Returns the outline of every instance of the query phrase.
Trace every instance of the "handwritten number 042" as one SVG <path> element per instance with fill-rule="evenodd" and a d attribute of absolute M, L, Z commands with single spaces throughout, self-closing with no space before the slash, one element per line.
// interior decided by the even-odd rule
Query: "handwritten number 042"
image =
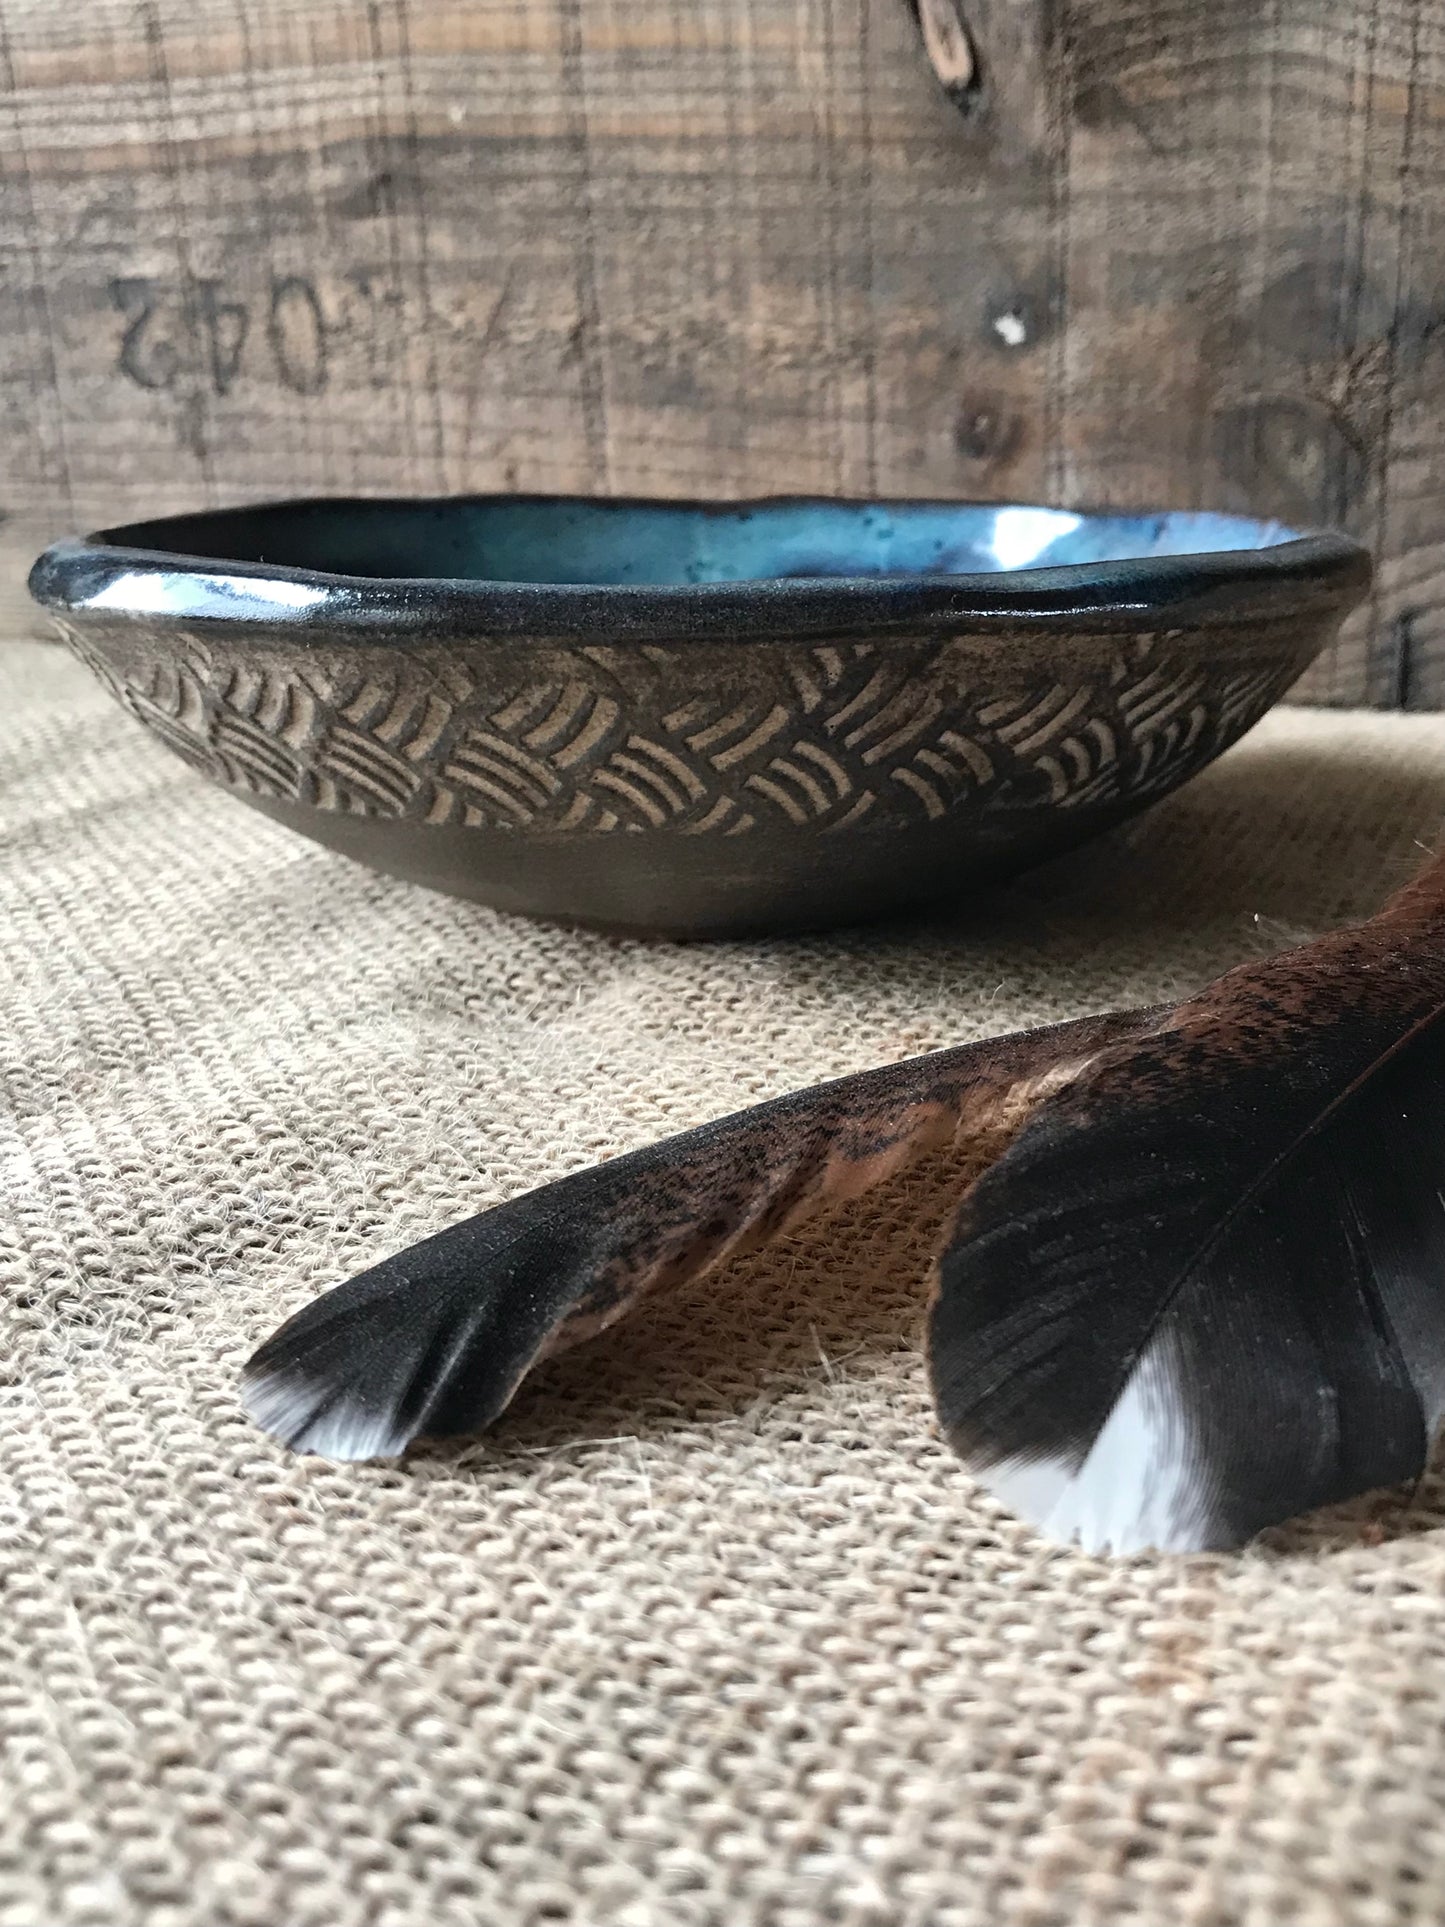
<path fill-rule="evenodd" d="M 172 388 L 188 359 L 183 344 L 190 340 L 204 378 L 219 396 L 227 394 L 240 375 L 252 332 L 264 338 L 277 378 L 297 395 L 320 393 L 327 381 L 327 331 L 319 297 L 308 278 L 294 274 L 273 280 L 259 330 L 253 330 L 250 304 L 228 297 L 222 283 L 210 279 L 197 283 L 192 301 L 148 277 L 117 278 L 110 283 L 111 302 L 125 320 L 117 361 L 117 370 L 143 389 L 157 391 Z"/>

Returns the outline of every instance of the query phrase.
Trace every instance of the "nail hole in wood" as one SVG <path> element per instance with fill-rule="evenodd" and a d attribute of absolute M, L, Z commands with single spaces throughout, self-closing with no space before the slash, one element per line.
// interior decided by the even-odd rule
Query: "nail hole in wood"
<path fill-rule="evenodd" d="M 1017 308 L 1007 308 L 993 317 L 991 325 L 994 335 L 1006 348 L 1017 349 L 1027 345 L 1031 336 L 1026 315 Z"/>
<path fill-rule="evenodd" d="M 911 0 L 928 57 L 937 77 L 953 104 L 966 116 L 975 113 L 982 102 L 981 74 L 975 46 L 958 0 Z"/>
<path fill-rule="evenodd" d="M 1394 652 L 1393 675 L 1393 706 L 1401 711 L 1430 706 L 1419 701 L 1416 644 L 1416 626 L 1422 611 L 1408 607 L 1399 613 L 1391 626 L 1390 637 Z"/>

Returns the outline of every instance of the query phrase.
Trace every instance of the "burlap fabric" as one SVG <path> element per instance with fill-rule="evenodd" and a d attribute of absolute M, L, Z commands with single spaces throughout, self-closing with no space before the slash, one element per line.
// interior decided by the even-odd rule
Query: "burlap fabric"
<path fill-rule="evenodd" d="M 339 1468 L 289 1457 L 251 1429 L 234 1402 L 240 1360 L 283 1313 L 375 1256 L 549 1176 L 788 1087 L 980 1033 L 1181 992 L 1230 963 L 1366 910 L 1408 873 L 1445 815 L 1445 720 L 1286 712 L 1141 824 L 953 916 L 825 940 L 706 948 L 653 947 L 534 927 L 376 878 L 254 817 L 170 759 L 55 650 L 0 649 L 0 1077 L 0 1399 L 0 1927 L 749 1927 L 1392 1926 L 1445 1921 L 1445 1490 L 1435 1481 L 1290 1530 L 1240 1556 L 1109 1564 L 1043 1545 L 977 1494 L 936 1438 L 915 1343 L 929 1234 L 948 1204 L 938 1165 L 548 1367 L 493 1438 L 383 1466 Z"/>

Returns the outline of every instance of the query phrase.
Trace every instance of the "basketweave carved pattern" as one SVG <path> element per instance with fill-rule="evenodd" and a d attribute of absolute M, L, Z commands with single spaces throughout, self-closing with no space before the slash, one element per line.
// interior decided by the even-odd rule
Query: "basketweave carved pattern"
<path fill-rule="evenodd" d="M 214 649 L 199 635 L 166 655 L 119 647 L 65 624 L 66 640 L 139 720 L 195 767 L 226 786 L 325 810 L 517 831 L 624 833 L 669 828 L 686 835 L 743 836 L 768 823 L 842 832 L 865 821 L 926 822 L 959 809 L 1070 808 L 1163 790 L 1210 759 L 1289 684 L 1295 670 L 1276 661 L 1216 671 L 1171 659 L 1169 633 L 1120 638 L 1108 666 L 1089 681 L 975 696 L 917 672 L 920 656 L 948 645 L 788 644 L 784 679 L 747 696 L 705 687 L 695 650 L 659 648 L 550 648 L 537 678 L 487 690 L 461 659 L 342 651 L 301 668 L 258 650 Z"/>

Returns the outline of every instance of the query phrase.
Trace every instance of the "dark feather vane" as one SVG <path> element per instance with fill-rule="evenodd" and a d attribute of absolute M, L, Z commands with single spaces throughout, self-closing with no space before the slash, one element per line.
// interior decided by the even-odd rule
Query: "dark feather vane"
<path fill-rule="evenodd" d="M 1230 975 L 1174 1011 L 1152 1036 L 1106 1053 L 1038 1111 L 967 1197 L 940 1265 L 930 1333 L 930 1362 L 942 1423 L 954 1447 L 1004 1502 L 1054 1536 L 1108 1551 L 1231 1547 L 1291 1515 L 1420 1473 L 1445 1391 L 1445 950 L 1408 904 L 1368 925 Z"/>
<path fill-rule="evenodd" d="M 244 1398 L 256 1420 L 290 1445 L 341 1459 L 393 1455 L 418 1436 L 471 1432 L 493 1421 L 537 1360 L 607 1327 L 647 1293 L 684 1282 L 787 1231 L 827 1203 L 859 1195 L 927 1150 L 956 1144 L 962 1205 L 938 1265 L 928 1337 L 942 1427 L 966 1462 L 1008 1505 L 1052 1536 L 1115 1552 L 1233 1546 L 1293 1514 L 1419 1473 L 1445 1401 L 1445 862 L 1361 927 L 1236 971 L 1174 1008 L 1115 1015 L 949 1050 L 795 1094 L 555 1182 L 450 1229 L 326 1294 L 283 1326 L 249 1362 Z"/>
<path fill-rule="evenodd" d="M 943 1051 L 799 1092 L 561 1179 L 456 1225 L 325 1294 L 290 1320 L 251 1359 L 245 1373 L 244 1404 L 262 1426 L 293 1447 L 344 1460 L 394 1455 L 415 1437 L 475 1431 L 497 1418 L 534 1362 L 613 1325 L 644 1295 L 678 1285 L 789 1230 L 829 1203 L 859 1195 L 930 1150 L 958 1139 L 968 1153 L 961 1173 L 977 1170 L 1066 1070 L 1149 1021 L 1133 1012 Z"/>

